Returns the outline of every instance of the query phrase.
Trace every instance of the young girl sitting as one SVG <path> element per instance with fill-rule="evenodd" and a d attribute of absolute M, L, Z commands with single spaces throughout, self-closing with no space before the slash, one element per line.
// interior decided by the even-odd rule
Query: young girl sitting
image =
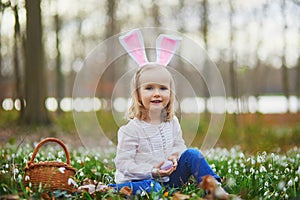
<path fill-rule="evenodd" d="M 198 183 L 202 182 L 202 177 L 206 175 L 210 175 L 214 177 L 216 182 L 221 183 L 220 177 L 215 174 L 200 151 L 196 149 L 187 148 L 182 137 L 182 131 L 178 120 L 174 113 L 174 103 L 175 99 L 174 88 L 174 81 L 166 66 L 167 66 L 178 46 L 180 39 L 173 36 L 161 35 L 157 41 L 157 59 L 156 63 L 149 63 L 146 56 L 142 37 L 140 30 L 135 30 L 119 38 L 122 44 L 129 54 L 140 66 L 136 72 L 132 80 L 132 101 L 129 110 L 130 121 L 119 129 L 118 134 L 118 143 L 115 161 L 116 170 L 115 177 L 116 184 L 109 185 L 119 190 L 125 186 L 129 186 L 134 194 L 144 191 L 150 193 L 151 191 L 156 192 L 161 190 L 163 186 L 167 188 L 179 187 L 186 183 L 191 176 L 194 176 Z"/>

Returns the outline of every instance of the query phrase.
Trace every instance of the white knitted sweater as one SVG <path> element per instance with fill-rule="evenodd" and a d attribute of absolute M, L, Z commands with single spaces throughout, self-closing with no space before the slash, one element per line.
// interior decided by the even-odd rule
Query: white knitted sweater
<path fill-rule="evenodd" d="M 116 166 L 115 183 L 121 183 L 136 180 L 152 179 L 151 172 L 152 168 L 161 162 L 165 160 L 174 153 L 179 153 L 179 157 L 186 148 L 182 136 L 182 132 L 177 118 L 175 117 L 169 122 L 164 122 L 158 125 L 154 125 L 137 119 L 133 119 L 119 129 L 118 134 L 118 144 L 116 157 L 114 161 Z"/>

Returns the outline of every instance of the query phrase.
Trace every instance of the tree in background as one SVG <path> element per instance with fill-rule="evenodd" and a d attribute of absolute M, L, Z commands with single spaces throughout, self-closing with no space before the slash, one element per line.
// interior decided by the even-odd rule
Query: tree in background
<path fill-rule="evenodd" d="M 281 6 L 281 10 L 283 19 L 283 28 L 282 33 L 283 43 L 281 60 L 282 64 L 281 66 L 282 74 L 282 80 L 283 90 L 284 96 L 288 99 L 290 94 L 289 87 L 289 83 L 288 78 L 289 80 L 287 66 L 286 61 L 286 57 L 287 39 L 286 41 L 287 28 L 286 9 L 286 0 L 282 0 Z"/>
<path fill-rule="evenodd" d="M 2 1 L 0 1 L 0 31 L 1 29 L 1 28 L 4 10 L 10 6 L 10 2 L 8 0 L 6 3 L 2 3 Z M 1 45 L 2 47 L 1 38 L 1 30 L 0 32 L 0 78 L 2 75 L 2 60 Z"/>
<path fill-rule="evenodd" d="M 14 31 L 14 35 L 13 60 L 14 65 L 15 83 L 15 95 L 14 93 L 15 99 L 18 99 L 20 103 L 20 110 L 23 110 L 25 106 L 23 101 L 24 97 L 22 79 L 21 68 L 23 59 L 22 58 L 23 54 L 22 53 L 22 42 L 20 26 L 18 10 L 18 4 L 15 4 L 11 6 L 14 13 L 15 20 Z"/>
<path fill-rule="evenodd" d="M 38 124 L 36 125 L 48 124 L 51 122 L 49 117 L 48 112 L 45 106 L 45 102 L 47 95 L 45 72 L 44 60 L 42 40 L 42 30 L 41 15 L 40 0 L 27 0 L 25 4 L 26 10 L 26 16 L 27 20 L 26 29 L 25 56 L 25 94 L 26 106 L 21 116 L 21 122 L 25 124 Z"/>
<path fill-rule="evenodd" d="M 237 76 L 235 68 L 235 56 L 233 44 L 234 40 L 234 27 L 233 20 L 235 13 L 233 0 L 229 0 L 230 9 L 229 16 L 229 22 L 230 28 L 229 39 L 230 57 L 229 65 L 230 85 L 230 93 L 233 98 L 236 99 L 237 109 L 238 114 L 239 112 L 239 108 L 238 95 Z"/>

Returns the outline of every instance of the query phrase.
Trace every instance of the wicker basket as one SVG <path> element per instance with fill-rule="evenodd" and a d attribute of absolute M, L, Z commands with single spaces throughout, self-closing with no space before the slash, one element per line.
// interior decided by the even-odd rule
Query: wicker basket
<path fill-rule="evenodd" d="M 72 184 L 68 184 L 69 178 L 75 175 L 76 170 L 70 164 L 70 156 L 68 151 L 66 147 L 62 141 L 58 139 L 54 138 L 46 138 L 39 143 L 34 150 L 33 154 L 30 160 L 26 163 L 25 173 L 24 177 L 25 185 L 29 185 L 30 182 L 32 185 L 31 189 L 34 191 L 41 186 L 44 191 L 65 190 L 71 193 L 75 191 Z M 64 150 L 66 157 L 67 163 L 60 162 L 54 161 L 49 161 L 34 163 L 35 157 L 40 147 L 47 142 L 54 142 L 59 144 Z"/>

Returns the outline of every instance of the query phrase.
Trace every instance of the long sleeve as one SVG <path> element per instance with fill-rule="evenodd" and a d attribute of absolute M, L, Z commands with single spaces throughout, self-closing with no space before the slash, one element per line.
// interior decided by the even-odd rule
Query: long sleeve
<path fill-rule="evenodd" d="M 137 161 L 137 151 L 140 144 L 139 143 L 138 128 L 130 124 L 120 128 L 118 132 L 118 141 L 117 154 L 115 160 L 115 164 L 117 169 L 116 176 L 116 182 L 123 182 L 133 180 L 151 179 L 151 170 L 154 166 L 148 162 L 146 162 L 150 155 L 144 155 L 145 162 L 141 162 L 140 158 Z"/>

